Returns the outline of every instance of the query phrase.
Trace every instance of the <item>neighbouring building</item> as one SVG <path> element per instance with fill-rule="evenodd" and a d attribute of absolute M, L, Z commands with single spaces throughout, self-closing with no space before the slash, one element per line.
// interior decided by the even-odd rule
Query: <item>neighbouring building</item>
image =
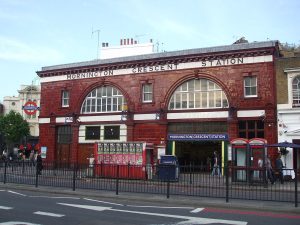
<path fill-rule="evenodd" d="M 8 113 L 12 110 L 21 114 L 24 119 L 28 122 L 30 130 L 30 136 L 29 136 L 23 141 L 33 143 L 37 143 L 39 138 L 39 127 L 38 118 L 39 114 L 40 94 L 40 86 L 38 85 L 21 85 L 19 90 L 18 91 L 19 95 L 17 96 L 5 96 L 3 100 L 4 110 L 4 114 Z M 27 111 L 26 107 L 30 107 Z"/>
<path fill-rule="evenodd" d="M 278 121 L 278 141 L 281 142 L 288 141 L 296 144 L 300 144 L 300 52 L 290 47 L 281 49 L 282 56 L 276 60 L 277 97 Z M 287 148 L 287 152 L 283 151 L 284 155 L 283 159 L 284 163 L 287 168 L 299 168 L 300 162 L 300 154 L 295 155 L 295 151 L 291 148 Z"/>
<path fill-rule="evenodd" d="M 192 163 L 206 165 L 209 157 L 213 156 L 213 151 L 217 151 L 221 154 L 223 159 L 227 157 L 226 151 L 230 140 L 238 138 L 250 139 L 255 138 L 266 139 L 269 144 L 277 143 L 277 101 L 276 94 L 275 61 L 279 53 L 277 40 L 268 42 L 238 43 L 226 46 L 222 46 L 112 58 L 44 67 L 37 73 L 40 78 L 41 88 L 41 110 L 39 119 L 40 129 L 40 144 L 48 151 L 46 160 L 64 163 L 77 162 L 86 162 L 93 151 L 95 142 L 145 142 L 152 143 L 154 147 L 153 151 L 149 152 L 150 162 L 156 162 L 160 154 L 173 154 L 178 157 L 180 164 L 187 164 Z M 277 152 L 268 152 L 272 159 L 276 156 Z"/>

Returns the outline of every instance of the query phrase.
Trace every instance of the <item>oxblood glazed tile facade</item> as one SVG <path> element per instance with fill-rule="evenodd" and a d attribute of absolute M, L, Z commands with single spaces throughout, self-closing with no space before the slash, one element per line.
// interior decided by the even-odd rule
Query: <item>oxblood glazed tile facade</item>
<path fill-rule="evenodd" d="M 277 142 L 276 87 L 274 61 L 278 54 L 278 43 L 274 41 L 269 41 L 180 51 L 159 53 L 137 56 L 92 61 L 45 67 L 36 73 L 41 77 L 41 110 L 39 119 L 40 127 L 40 144 L 47 147 L 47 161 L 58 160 L 64 162 L 86 162 L 86 158 L 93 152 L 94 141 L 130 141 L 149 142 L 154 144 L 153 159 L 157 158 L 157 151 L 164 148 L 168 154 L 171 145 L 167 140 L 169 134 L 175 131 L 187 133 L 224 133 L 228 136 L 230 140 L 247 135 L 249 139 L 253 137 L 263 137 L 270 143 Z M 116 101 L 109 106 L 106 102 L 104 107 L 116 107 L 115 110 L 100 107 L 104 104 L 96 100 L 104 89 L 106 94 L 112 90 L 113 97 L 108 97 L 105 101 Z M 92 138 L 88 138 L 93 126 L 99 128 L 99 134 L 92 133 Z M 67 93 L 67 105 L 62 105 L 63 93 Z M 196 127 L 193 132 L 184 127 L 194 123 Z M 117 136 L 110 138 L 108 131 L 118 132 Z M 212 124 L 203 132 L 202 128 L 205 124 Z M 207 87 L 214 91 L 214 95 L 206 89 Z M 197 98 L 202 99 L 199 105 Z M 150 99 L 144 99 L 147 94 Z M 271 152 L 271 157 L 276 154 Z M 218 128 L 218 124 L 223 127 Z M 149 87 L 149 90 L 143 89 Z"/>

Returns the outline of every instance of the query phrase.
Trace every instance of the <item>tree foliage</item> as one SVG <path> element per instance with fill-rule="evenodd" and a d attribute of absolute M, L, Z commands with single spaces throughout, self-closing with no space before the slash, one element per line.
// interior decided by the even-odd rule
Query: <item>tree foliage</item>
<path fill-rule="evenodd" d="M 18 143 L 20 142 L 21 138 L 22 138 L 29 135 L 30 131 L 28 123 L 26 120 L 24 120 L 20 113 L 17 113 L 13 111 L 10 111 L 9 113 L 3 116 L 0 116 L 0 134 L 1 132 L 7 144 Z"/>

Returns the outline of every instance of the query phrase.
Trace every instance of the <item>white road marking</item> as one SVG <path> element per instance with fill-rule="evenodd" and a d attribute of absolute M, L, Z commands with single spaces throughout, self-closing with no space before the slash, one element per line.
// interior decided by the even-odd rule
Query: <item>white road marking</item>
<path fill-rule="evenodd" d="M 38 211 L 33 213 L 34 214 L 41 215 L 55 217 L 61 217 L 66 216 L 62 214 L 58 214 L 47 212 Z"/>
<path fill-rule="evenodd" d="M 98 211 L 110 210 L 112 208 L 110 207 L 104 207 L 98 206 L 84 205 L 74 204 L 60 203 L 56 203 L 58 204 L 68 206 L 87 209 Z"/>
<path fill-rule="evenodd" d="M 193 210 L 192 209 L 191 213 L 196 213 L 200 212 L 204 210 L 204 208 L 197 208 Z"/>
<path fill-rule="evenodd" d="M 22 196 L 27 196 L 24 194 L 12 191 L 7 191 L 9 192 L 13 194 L 14 194 Z"/>
<path fill-rule="evenodd" d="M 154 208 L 169 209 L 194 209 L 194 207 L 176 207 L 160 206 L 145 206 L 129 205 L 125 205 L 129 207 L 144 208 Z"/>
<path fill-rule="evenodd" d="M 0 225 L 41 225 L 39 224 L 35 224 L 27 222 L 15 221 L 8 221 L 10 222 L 6 222 L 0 223 Z"/>
<path fill-rule="evenodd" d="M 9 210 L 10 209 L 14 209 L 12 207 L 0 206 L 0 209 Z"/>
<path fill-rule="evenodd" d="M 130 205 L 119 204 L 117 203 L 109 202 L 97 200 L 87 198 L 83 198 L 84 200 L 96 202 L 108 204 L 112 205 L 123 206 L 133 207 L 140 208 L 158 208 L 175 209 L 194 209 L 194 207 L 169 207 L 165 206 L 167 207 L 157 206 L 146 206 Z"/>
<path fill-rule="evenodd" d="M 0 190 L 0 192 L 3 192 L 7 190 L 5 190 Z"/>
<path fill-rule="evenodd" d="M 45 196 L 29 196 L 27 197 L 34 198 L 43 198 L 58 199 L 73 199 L 78 200 L 81 198 L 77 197 L 59 197 Z"/>
<path fill-rule="evenodd" d="M 180 219 L 185 220 L 187 220 L 179 223 L 177 224 L 194 224 L 192 223 L 199 224 L 205 224 L 220 223 L 234 225 L 247 225 L 247 222 L 243 221 L 226 220 L 220 219 L 216 219 L 197 217 L 183 216 L 168 214 L 152 213 L 148 212 L 134 211 L 115 209 L 113 209 L 110 207 L 93 206 L 87 205 L 71 204 L 61 203 L 57 203 L 57 204 L 74 207 L 98 211 L 102 211 L 107 210 L 120 212 L 137 214 L 153 216 L 164 217 Z"/>
<path fill-rule="evenodd" d="M 120 206 L 125 206 L 122 204 L 115 203 L 109 202 L 101 201 L 87 198 L 84 198 L 84 200 L 96 202 L 108 204 Z"/>

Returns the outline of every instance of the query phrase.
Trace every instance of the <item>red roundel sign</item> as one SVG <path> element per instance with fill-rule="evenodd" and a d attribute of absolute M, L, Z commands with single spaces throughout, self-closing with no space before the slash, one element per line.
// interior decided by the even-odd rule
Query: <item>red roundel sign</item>
<path fill-rule="evenodd" d="M 36 103 L 32 101 L 28 101 L 28 103 L 27 101 L 23 107 L 22 107 L 24 111 L 27 115 L 34 115 L 37 111 L 38 109 L 39 111 L 39 108 Z"/>

